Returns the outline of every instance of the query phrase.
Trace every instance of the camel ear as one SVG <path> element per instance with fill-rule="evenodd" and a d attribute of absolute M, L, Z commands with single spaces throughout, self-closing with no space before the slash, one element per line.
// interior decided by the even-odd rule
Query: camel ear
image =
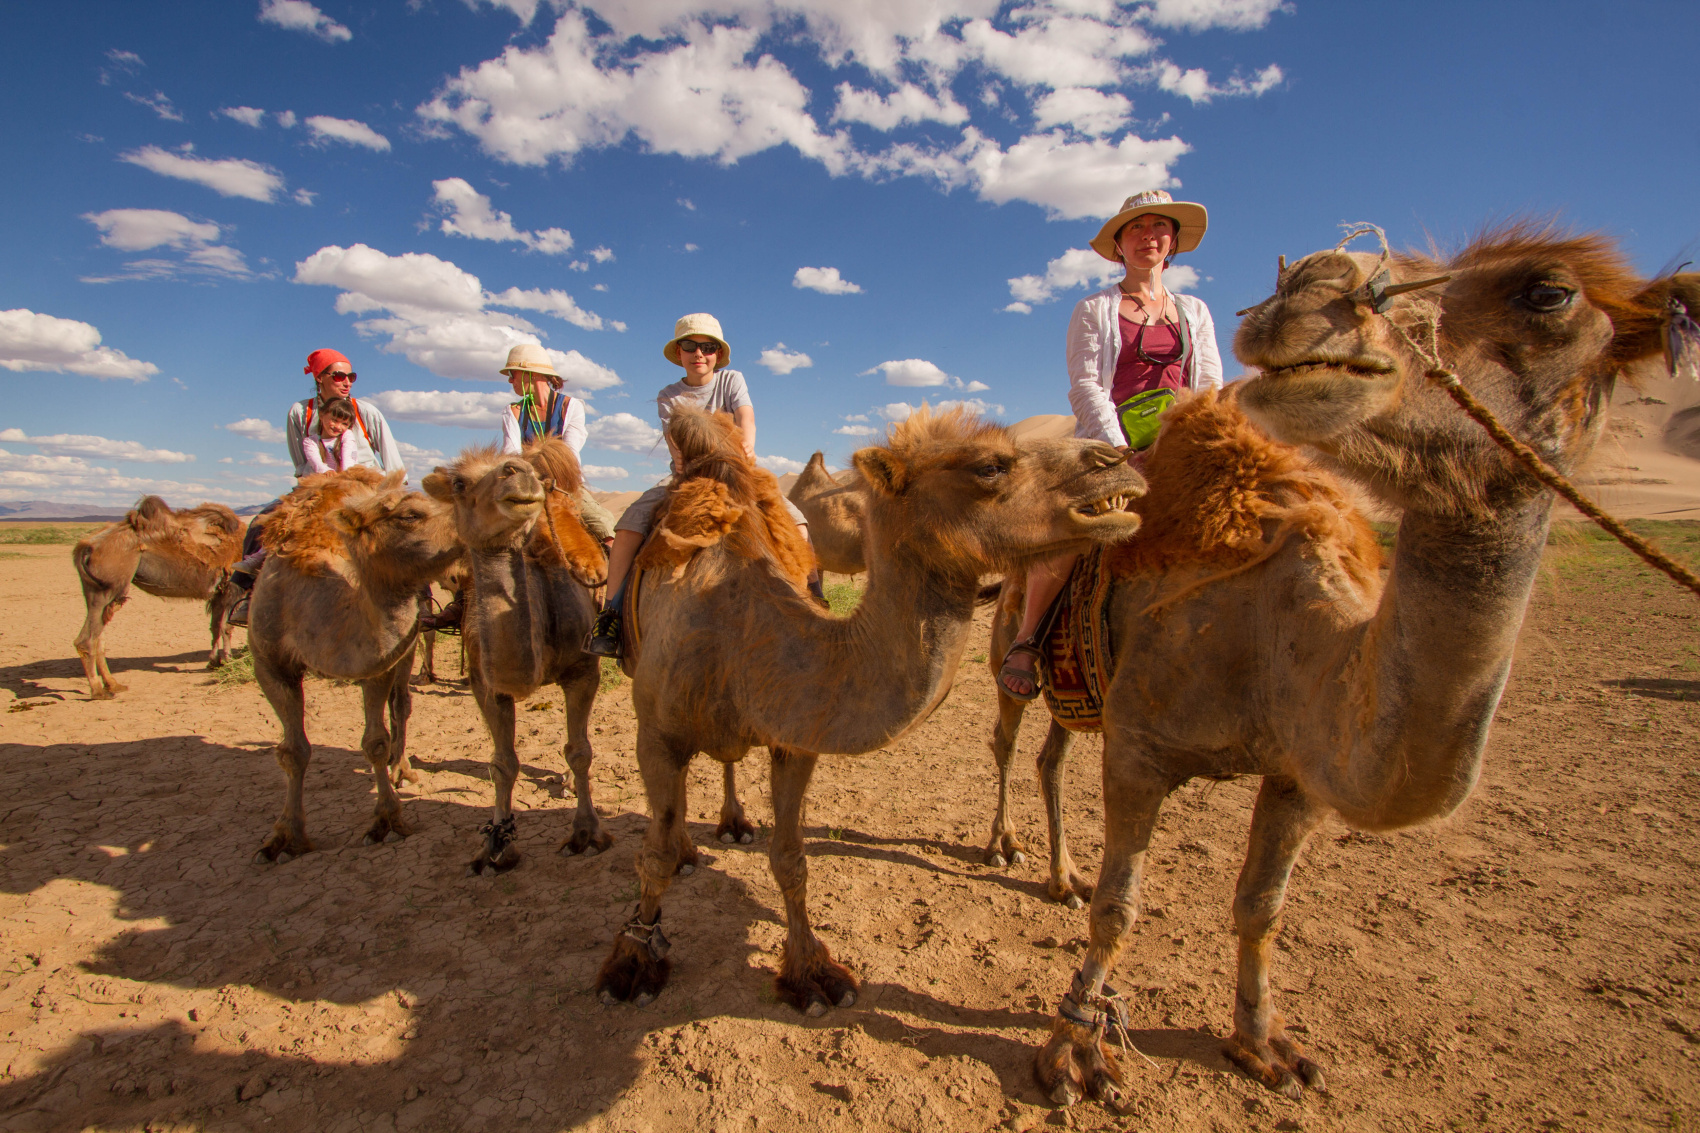
<path fill-rule="evenodd" d="M 852 461 L 870 486 L 884 495 L 895 496 L 902 494 L 906 487 L 908 478 L 905 466 L 887 449 L 876 447 L 861 449 L 853 454 Z"/>
<path fill-rule="evenodd" d="M 453 503 L 456 495 L 453 475 L 449 470 L 439 466 L 424 478 L 422 485 L 423 490 L 433 498 L 445 503 Z"/>

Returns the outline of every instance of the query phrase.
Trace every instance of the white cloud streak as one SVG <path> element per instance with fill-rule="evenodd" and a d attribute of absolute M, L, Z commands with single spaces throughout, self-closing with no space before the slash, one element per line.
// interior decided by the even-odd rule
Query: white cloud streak
<path fill-rule="evenodd" d="M 245 106 L 219 108 L 217 114 L 231 119 L 253 128 L 262 128 L 266 111 L 262 109 Z"/>
<path fill-rule="evenodd" d="M 573 238 L 567 230 L 553 227 L 534 232 L 517 229 L 508 213 L 495 209 L 490 198 L 479 193 L 464 179 L 456 177 L 433 181 L 434 205 L 448 214 L 440 223 L 440 230 L 446 234 L 487 241 L 519 243 L 533 250 L 548 254 L 563 254 L 573 247 Z M 613 254 L 608 248 L 597 248 L 588 253 L 600 263 L 612 258 Z"/>
<path fill-rule="evenodd" d="M 280 444 L 286 442 L 286 432 L 271 422 L 258 418 L 244 418 L 221 427 L 226 430 L 249 439 L 263 443 L 273 443 Z"/>
<path fill-rule="evenodd" d="M 862 287 L 841 277 L 839 269 L 835 267 L 798 267 L 793 278 L 793 287 L 800 289 L 807 289 L 830 295 L 858 294 L 864 291 Z"/>
<path fill-rule="evenodd" d="M 165 449 L 150 449 L 136 441 L 120 441 L 92 435 L 59 434 L 40 436 L 28 436 L 19 428 L 0 429 L 0 442 L 32 445 L 45 454 L 59 456 L 83 456 L 143 463 L 186 463 L 194 461 L 195 457 L 189 454 Z"/>
<path fill-rule="evenodd" d="M 364 122 L 327 116 L 318 115 L 307 117 L 304 121 L 315 143 L 322 144 L 329 141 L 334 141 L 379 152 L 388 152 L 391 148 L 390 141 Z"/>
<path fill-rule="evenodd" d="M 308 0 L 261 0 L 258 17 L 261 22 L 309 34 L 329 43 L 344 42 L 352 40 L 352 33 L 347 27 L 326 15 Z"/>
<path fill-rule="evenodd" d="M 270 167 L 245 159 L 211 159 L 195 157 L 190 152 L 172 152 L 151 144 L 121 155 L 119 160 L 140 166 L 160 175 L 203 185 L 224 196 L 245 198 L 270 204 L 284 188 L 283 177 Z"/>
<path fill-rule="evenodd" d="M 763 350 L 758 358 L 758 363 L 776 374 L 784 375 L 789 374 L 798 369 L 812 367 L 813 363 L 812 358 L 804 352 L 788 350 L 782 342 Z"/>
<path fill-rule="evenodd" d="M 67 372 L 103 379 L 145 380 L 159 370 L 151 363 L 130 358 L 121 351 L 102 345 L 100 332 L 88 323 L 20 309 L 0 311 L 0 367 L 15 372 Z"/>

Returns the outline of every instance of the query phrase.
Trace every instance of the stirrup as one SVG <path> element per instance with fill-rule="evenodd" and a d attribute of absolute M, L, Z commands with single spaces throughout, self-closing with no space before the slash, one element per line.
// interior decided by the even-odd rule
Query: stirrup
<path fill-rule="evenodd" d="M 241 628 L 248 628 L 249 618 L 250 594 L 245 590 L 241 596 L 229 609 L 226 614 L 226 625 Z"/>

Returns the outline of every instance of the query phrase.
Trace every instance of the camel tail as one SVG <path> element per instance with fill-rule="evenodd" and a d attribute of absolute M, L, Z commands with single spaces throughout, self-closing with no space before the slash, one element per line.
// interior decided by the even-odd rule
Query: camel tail
<path fill-rule="evenodd" d="M 93 546 L 91 541 L 85 537 L 74 546 L 72 554 L 73 564 L 85 593 L 113 588 L 93 574 L 90 565 L 93 554 Z"/>

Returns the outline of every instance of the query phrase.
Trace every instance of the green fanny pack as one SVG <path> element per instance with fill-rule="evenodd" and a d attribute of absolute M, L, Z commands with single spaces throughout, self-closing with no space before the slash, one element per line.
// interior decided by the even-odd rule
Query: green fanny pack
<path fill-rule="evenodd" d="M 1116 413 L 1129 448 L 1138 451 L 1148 448 L 1156 441 L 1161 427 L 1160 416 L 1176 402 L 1177 396 L 1174 390 L 1163 388 L 1138 393 L 1116 405 Z"/>

